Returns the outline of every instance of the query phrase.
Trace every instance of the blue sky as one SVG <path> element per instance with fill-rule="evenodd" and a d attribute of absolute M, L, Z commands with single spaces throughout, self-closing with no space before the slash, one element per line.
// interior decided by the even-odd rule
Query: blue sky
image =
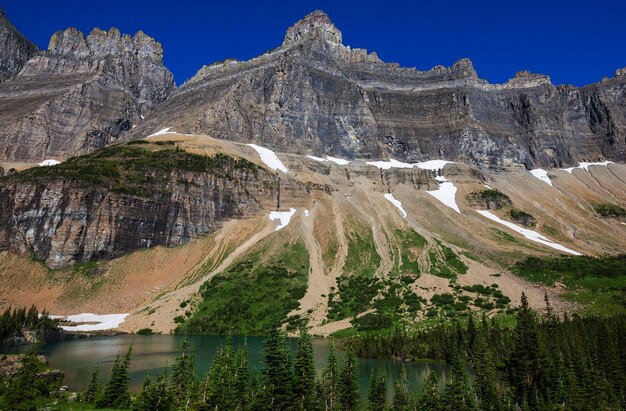
<path fill-rule="evenodd" d="M 105 29 L 117 26 L 122 32 L 133 34 L 140 29 L 163 43 L 165 64 L 174 74 L 178 85 L 190 77 L 203 65 L 228 58 L 249 59 L 279 45 L 287 28 L 315 8 L 324 10 L 343 33 L 344 44 L 374 51 L 385 61 L 425 70 L 439 64 L 448 66 L 464 56 L 471 59 L 480 77 L 494 83 L 505 81 L 521 69 L 550 75 L 554 84 L 582 85 L 600 80 L 605 76 L 612 76 L 617 68 L 626 66 L 626 2 L 622 1 L 471 1 L 402 1 L 390 0 L 368 1 L 252 1 L 128 0 L 84 1 L 3 0 L 1 5 L 14 25 L 41 48 L 46 48 L 50 35 L 57 30 L 73 26 L 87 33 L 94 27 Z"/>

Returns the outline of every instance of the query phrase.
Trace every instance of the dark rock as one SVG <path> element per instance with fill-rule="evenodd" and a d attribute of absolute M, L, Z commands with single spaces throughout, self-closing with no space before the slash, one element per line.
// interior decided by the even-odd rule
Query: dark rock
<path fill-rule="evenodd" d="M 115 28 L 105 31 L 95 28 L 87 37 L 73 27 L 56 33 L 51 37 L 47 51 L 36 55 L 27 62 L 17 76 L 0 84 L 0 158 L 12 161 L 40 161 L 47 158 L 64 159 L 89 152 L 115 142 L 122 133 L 129 130 L 166 98 L 174 88 L 173 75 L 163 66 L 161 45 L 141 31 L 133 36 L 123 35 Z"/>
<path fill-rule="evenodd" d="M 314 12 L 289 28 L 281 47 L 249 61 L 241 62 L 231 60 L 203 67 L 197 75 L 174 92 L 158 109 L 158 115 L 124 135 L 123 139 L 137 139 L 169 126 L 179 131 L 206 134 L 219 138 L 247 142 L 253 141 L 278 150 L 297 153 L 378 159 L 389 157 L 410 161 L 440 158 L 486 167 L 497 167 L 523 164 L 529 168 L 575 165 L 580 161 L 612 160 L 624 161 L 626 125 L 626 76 L 619 70 L 615 78 L 581 88 L 552 85 L 548 76 L 521 71 L 505 84 L 490 84 L 479 78 L 470 60 L 462 59 L 449 68 L 438 66 L 428 71 L 420 71 L 380 61 L 376 55 L 343 46 L 341 33 L 323 12 Z"/>
<path fill-rule="evenodd" d="M 0 82 L 10 77 L 14 76 L 21 70 L 23 66 L 30 58 L 36 54 L 38 50 L 36 46 L 20 33 L 16 29 L 7 18 L 3 10 L 0 7 Z"/>

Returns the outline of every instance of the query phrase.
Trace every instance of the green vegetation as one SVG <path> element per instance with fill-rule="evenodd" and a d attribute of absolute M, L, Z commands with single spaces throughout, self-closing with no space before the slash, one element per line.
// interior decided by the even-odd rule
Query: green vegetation
<path fill-rule="evenodd" d="M 626 209 L 618 205 L 614 204 L 595 204 L 594 207 L 595 212 L 601 216 L 607 218 L 622 218 L 626 217 Z"/>
<path fill-rule="evenodd" d="M 11 310 L 11 308 L 7 308 L 0 317 L 0 345 L 11 344 L 20 344 L 26 341 L 24 334 L 26 332 L 34 332 L 37 339 L 42 342 L 48 340 L 52 335 L 58 331 L 58 321 L 50 318 L 45 310 L 40 314 L 34 304 L 30 309 L 22 308 Z"/>
<path fill-rule="evenodd" d="M 173 142 L 143 143 L 134 143 L 108 147 L 87 155 L 73 158 L 53 167 L 36 167 L 2 178 L 6 181 L 29 182 L 43 182 L 60 181 L 79 187 L 95 187 L 106 188 L 114 193 L 145 197 L 152 197 L 156 193 L 166 189 L 173 171 L 200 173 L 209 173 L 217 177 L 233 181 L 237 171 L 251 172 L 255 175 L 259 172 L 259 168 L 249 161 L 220 154 L 211 157 L 194 154 L 181 150 Z M 186 180 L 180 180 L 180 184 L 192 184 Z"/>
<path fill-rule="evenodd" d="M 530 214 L 516 208 L 512 208 L 508 213 L 510 218 L 514 221 L 527 227 L 531 227 L 536 225 L 536 219 Z"/>
<path fill-rule="evenodd" d="M 395 229 L 395 237 L 398 241 L 400 249 L 400 255 L 401 265 L 398 271 L 391 274 L 410 275 L 416 278 L 419 276 L 420 272 L 418 261 L 419 256 L 423 249 L 427 244 L 427 240 L 412 229 Z"/>
<path fill-rule="evenodd" d="M 513 268 L 514 273 L 533 282 L 537 282 L 552 286 L 559 282 L 567 288 L 567 297 L 586 306 L 583 310 L 590 313 L 626 313 L 626 254 L 615 256 L 610 256 L 598 258 L 585 256 L 573 256 L 549 258 L 529 257 L 517 263 Z"/>
<path fill-rule="evenodd" d="M 506 205 L 511 205 L 511 201 L 509 197 L 505 194 L 497 190 L 488 189 L 477 192 L 472 192 L 467 195 L 467 200 L 471 203 L 477 203 L 483 207 L 489 209 L 499 209 Z"/>
<path fill-rule="evenodd" d="M 343 270 L 344 275 L 352 275 L 363 276 L 371 278 L 379 267 L 380 263 L 380 257 L 377 253 L 372 233 L 368 226 L 361 229 L 356 229 L 350 232 L 348 240 L 348 252 Z"/>
<path fill-rule="evenodd" d="M 273 256 L 267 257 L 266 250 L 259 250 L 243 259 L 205 283 L 200 290 L 202 300 L 198 306 L 193 309 L 191 317 L 186 320 L 182 317 L 176 333 L 199 334 L 205 333 L 255 335 L 261 334 L 268 328 L 271 318 L 277 316 L 283 320 L 290 311 L 298 307 L 299 300 L 303 297 L 306 291 L 309 267 L 309 256 L 303 242 L 286 243 Z"/>
<path fill-rule="evenodd" d="M 460 259 L 456 253 L 450 248 L 442 244 L 439 240 L 435 240 L 441 251 L 439 254 L 434 248 L 429 249 L 430 270 L 432 275 L 435 275 L 443 278 L 452 279 L 456 279 L 458 275 L 466 274 L 468 268 Z"/>
<path fill-rule="evenodd" d="M 363 333 L 349 339 L 347 346 L 361 357 L 402 359 L 407 360 L 436 359 L 444 360 L 452 365 L 452 374 L 442 395 L 431 389 L 429 404 L 456 404 L 451 408 L 435 408 L 461 410 L 512 410 L 516 409 L 537 410 L 621 410 L 626 408 L 626 360 L 619 349 L 626 343 L 626 315 L 618 315 L 582 318 L 577 316 L 560 320 L 552 311 L 548 302 L 546 313 L 540 317 L 529 308 L 526 297 L 522 294 L 522 306 L 517 310 L 514 324 L 504 326 L 483 316 L 482 320 L 477 322 L 471 316 L 465 325 L 457 321 L 451 325 L 440 323 L 428 329 L 408 331 L 400 328 L 381 333 Z M 466 364 L 475 372 L 471 385 L 462 371 Z M 425 388 L 415 399 L 408 396 L 408 401 L 420 401 L 420 395 L 425 395 Z M 498 370 L 505 378 L 499 383 L 495 383 Z M 401 385 L 394 390 L 398 393 L 407 392 Z M 450 297 L 441 297 L 443 302 L 450 303 Z M 490 293 L 485 289 L 475 288 L 479 292 Z M 425 384 L 433 387 L 432 381 Z"/>

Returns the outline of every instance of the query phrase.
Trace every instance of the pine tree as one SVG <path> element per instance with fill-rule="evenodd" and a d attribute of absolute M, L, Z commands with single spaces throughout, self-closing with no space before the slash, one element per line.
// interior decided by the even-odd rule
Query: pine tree
<path fill-rule="evenodd" d="M 446 386 L 446 390 L 443 399 L 443 409 L 451 411 L 470 411 L 477 410 L 474 395 L 468 383 L 467 376 L 465 371 L 464 364 L 458 353 L 454 352 L 453 351 L 451 360 L 452 364 L 452 368 L 451 375 Z"/>
<path fill-rule="evenodd" d="M 408 384 L 408 377 L 407 373 L 406 368 L 403 363 L 400 378 L 394 382 L 394 391 L 393 408 L 394 410 L 403 411 L 409 409 L 410 399 Z"/>
<path fill-rule="evenodd" d="M 333 340 L 330 345 L 326 368 L 324 369 L 320 386 L 320 390 L 323 400 L 325 410 L 336 410 L 338 406 L 339 371 L 335 348 Z"/>
<path fill-rule="evenodd" d="M 346 411 L 358 409 L 359 405 L 358 376 L 358 370 L 356 358 L 352 350 L 348 350 L 346 354 L 339 378 L 338 389 L 338 396 L 340 409 Z"/>
<path fill-rule="evenodd" d="M 474 385 L 476 394 L 478 398 L 481 410 L 488 411 L 496 411 L 500 409 L 499 401 L 496 383 L 496 369 L 491 351 L 488 348 L 482 336 L 479 336 L 476 341 L 473 365 L 475 376 Z"/>
<path fill-rule="evenodd" d="M 128 408 L 130 404 L 130 394 L 128 386 L 129 382 L 129 377 L 128 372 L 130 365 L 132 347 L 132 343 L 123 359 L 117 356 L 112 369 L 111 374 L 104 388 L 102 395 L 97 400 L 95 405 L 99 408 Z"/>
<path fill-rule="evenodd" d="M 274 320 L 264 347 L 265 354 L 264 385 L 264 395 L 267 399 L 264 403 L 274 410 L 281 410 L 288 409 L 293 403 L 293 376 L 292 371 L 291 356 L 286 338 L 280 329 L 280 321 Z"/>
<path fill-rule="evenodd" d="M 544 385 L 543 379 L 545 362 L 543 358 L 541 343 L 539 335 L 536 316 L 534 312 L 530 309 L 526 295 L 522 292 L 521 305 L 517 314 L 517 323 L 514 335 L 514 345 L 510 357 L 509 368 L 509 379 L 515 393 L 515 397 L 518 404 L 527 403 L 531 407 L 537 407 L 540 400 L 541 390 Z"/>
<path fill-rule="evenodd" d="M 417 397 L 418 410 L 439 411 L 442 409 L 442 403 L 439 395 L 438 388 L 438 382 L 435 373 L 431 372 L 428 377 L 422 389 L 419 393 Z"/>
<path fill-rule="evenodd" d="M 133 402 L 132 407 L 132 411 L 167 411 L 174 410 L 175 408 L 174 400 L 170 393 L 168 386 L 168 379 L 166 373 L 164 372 L 158 375 L 156 379 L 153 380 L 149 372 L 146 377 L 141 390 Z"/>
<path fill-rule="evenodd" d="M 386 387 L 384 374 L 378 370 L 372 372 L 370 379 L 370 383 L 368 391 L 368 410 L 373 411 L 383 411 L 385 407 L 386 399 Z"/>
<path fill-rule="evenodd" d="M 300 335 L 294 368 L 294 393 L 298 410 L 309 410 L 313 407 L 315 392 L 315 373 L 313 351 L 311 337 L 304 326 L 300 331 Z"/>
<path fill-rule="evenodd" d="M 98 398 L 101 394 L 102 390 L 102 380 L 98 364 L 93 369 L 90 380 L 86 390 L 83 393 L 81 397 L 82 402 L 89 404 L 94 404 Z"/>
<path fill-rule="evenodd" d="M 187 408 L 190 403 L 194 401 L 198 385 L 198 381 L 195 372 L 195 356 L 188 348 L 188 343 L 185 338 L 181 344 L 179 356 L 176 358 L 175 363 L 172 369 L 169 385 L 170 394 L 178 408 Z"/>

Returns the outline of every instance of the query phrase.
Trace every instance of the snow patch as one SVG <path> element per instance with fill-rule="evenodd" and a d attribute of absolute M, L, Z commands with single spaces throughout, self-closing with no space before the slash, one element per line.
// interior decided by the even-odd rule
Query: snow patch
<path fill-rule="evenodd" d="M 550 185 L 551 186 L 553 185 L 550 179 L 547 174 L 547 171 L 539 168 L 537 169 L 530 170 L 530 172 L 533 176 Z"/>
<path fill-rule="evenodd" d="M 318 157 L 311 155 L 307 155 L 306 157 L 315 161 L 322 162 L 326 162 L 327 160 L 323 158 Z"/>
<path fill-rule="evenodd" d="M 562 170 L 572 174 L 573 170 L 576 169 L 582 169 L 588 171 L 589 166 L 603 166 L 607 167 L 609 163 L 610 164 L 614 162 L 610 161 L 605 161 L 603 162 L 580 162 L 578 166 L 561 169 Z"/>
<path fill-rule="evenodd" d="M 332 157 L 330 156 L 326 156 L 326 159 L 339 165 L 346 165 L 350 163 L 350 161 L 344 159 Z"/>
<path fill-rule="evenodd" d="M 142 115 L 140 115 L 140 116 L 142 120 L 146 118 Z"/>
<path fill-rule="evenodd" d="M 582 255 L 582 254 L 574 250 L 568 248 L 551 240 L 535 231 L 520 227 L 510 222 L 503 220 L 494 214 L 487 210 L 477 210 L 478 213 L 487 218 L 493 221 L 503 225 L 521 234 L 526 238 L 532 241 L 540 243 L 557 250 L 565 252 L 574 255 Z"/>
<path fill-rule="evenodd" d="M 443 160 L 431 160 L 424 162 L 416 163 L 415 166 L 421 169 L 424 169 L 434 171 L 441 169 L 447 164 L 453 163 L 454 162 Z"/>
<path fill-rule="evenodd" d="M 74 326 L 61 326 L 61 328 L 67 331 L 96 331 L 112 329 L 119 327 L 119 325 L 123 323 L 128 315 L 128 313 L 120 314 L 109 314 L 101 315 L 89 313 L 80 314 L 65 316 L 49 316 L 53 319 L 64 319 L 69 322 L 74 323 L 97 323 L 95 324 L 82 324 Z"/>
<path fill-rule="evenodd" d="M 443 176 L 436 176 L 435 179 L 436 181 L 441 182 L 447 182 L 448 180 Z"/>
<path fill-rule="evenodd" d="M 54 166 L 60 164 L 61 164 L 61 162 L 57 160 L 53 159 L 47 159 L 37 164 L 41 167 L 46 166 Z"/>
<path fill-rule="evenodd" d="M 273 211 L 269 213 L 269 220 L 273 221 L 279 220 L 278 225 L 274 231 L 278 231 L 287 226 L 289 223 L 292 217 L 296 213 L 296 209 L 290 207 L 290 211 L 281 212 L 279 211 Z"/>
<path fill-rule="evenodd" d="M 384 169 L 386 170 L 392 168 L 412 168 L 415 166 L 412 164 L 402 162 L 392 159 L 389 160 L 391 161 L 381 161 L 367 162 L 368 165 L 371 165 L 376 167 L 380 169 Z"/>
<path fill-rule="evenodd" d="M 384 197 L 390 202 L 397 208 L 398 208 L 405 219 L 407 218 L 407 214 L 405 210 L 404 210 L 400 201 L 394 198 L 394 196 L 390 193 L 386 193 L 388 194 L 384 194 Z"/>
<path fill-rule="evenodd" d="M 460 210 L 456 202 L 455 197 L 457 189 L 455 185 L 452 182 L 446 181 L 439 184 L 439 189 L 431 191 L 426 192 L 431 195 L 440 201 L 445 205 L 460 213 Z M 437 181 L 442 181 L 441 179 Z"/>
<path fill-rule="evenodd" d="M 288 169 L 277 156 L 274 151 L 254 144 L 246 144 L 256 150 L 259 155 L 264 163 L 274 171 L 279 170 L 285 173 L 288 173 Z"/>
<path fill-rule="evenodd" d="M 483 186 L 489 189 L 492 189 L 489 185 L 485 184 L 483 184 Z"/>
<path fill-rule="evenodd" d="M 170 132 L 171 127 L 166 127 L 168 128 L 165 128 L 156 132 L 156 133 L 150 135 L 147 137 L 152 137 L 166 134 L 173 133 L 175 132 L 171 131 Z"/>
<path fill-rule="evenodd" d="M 305 217 L 308 217 L 309 215 L 309 210 L 305 209 L 304 211 Z"/>

